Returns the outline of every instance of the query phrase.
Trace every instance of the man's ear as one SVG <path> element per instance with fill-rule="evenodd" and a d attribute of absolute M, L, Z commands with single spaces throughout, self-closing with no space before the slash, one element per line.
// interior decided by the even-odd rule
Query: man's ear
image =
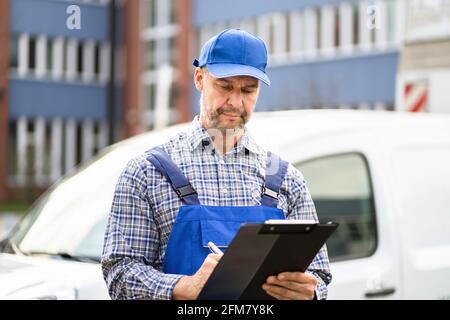
<path fill-rule="evenodd" d="M 204 76 L 203 70 L 199 67 L 197 67 L 194 72 L 194 83 L 197 90 L 201 92 L 203 89 L 203 81 L 205 74 Z"/>

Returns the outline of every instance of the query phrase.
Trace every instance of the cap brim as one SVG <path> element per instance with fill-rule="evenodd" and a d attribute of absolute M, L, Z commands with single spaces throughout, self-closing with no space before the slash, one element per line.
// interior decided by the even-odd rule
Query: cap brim
<path fill-rule="evenodd" d="M 270 86 L 271 83 L 268 77 L 265 73 L 258 69 L 247 65 L 235 64 L 221 64 L 215 63 L 217 64 L 207 64 L 208 71 L 216 78 L 221 78 L 237 76 L 250 76 L 258 79 L 265 83 L 266 85 Z"/>

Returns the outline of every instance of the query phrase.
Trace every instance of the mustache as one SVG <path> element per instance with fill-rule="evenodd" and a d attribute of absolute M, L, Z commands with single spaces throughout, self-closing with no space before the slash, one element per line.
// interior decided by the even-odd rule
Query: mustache
<path fill-rule="evenodd" d="M 233 108 L 226 108 L 222 106 L 223 107 L 219 107 L 216 112 L 218 113 L 216 114 L 221 114 L 225 113 L 232 114 L 237 114 L 241 116 L 242 118 L 246 118 L 247 117 L 247 113 L 245 110 L 243 111 L 239 109 Z"/>

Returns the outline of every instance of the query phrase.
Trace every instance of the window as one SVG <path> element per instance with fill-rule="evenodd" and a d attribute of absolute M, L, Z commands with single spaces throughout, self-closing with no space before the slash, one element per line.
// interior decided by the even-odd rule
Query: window
<path fill-rule="evenodd" d="M 98 45 L 95 45 L 94 60 L 94 72 L 96 75 L 100 75 L 100 67 L 101 53 L 101 49 L 100 44 L 96 44 Z"/>
<path fill-rule="evenodd" d="M 78 42 L 77 45 L 77 52 L 76 71 L 79 75 L 80 74 L 83 72 L 83 67 L 84 63 L 83 58 L 83 44 L 82 42 Z"/>
<path fill-rule="evenodd" d="M 171 0 L 170 3 L 170 18 L 169 22 L 173 24 L 177 23 L 177 11 L 178 7 L 177 4 L 177 0 Z"/>
<path fill-rule="evenodd" d="M 156 24 L 156 0 L 144 0 L 143 4 L 145 15 L 144 13 L 145 25 L 147 27 L 154 27 Z"/>
<path fill-rule="evenodd" d="M 333 46 L 337 48 L 340 47 L 341 40 L 341 36 L 340 23 L 341 18 L 339 14 L 339 9 L 335 9 L 333 13 L 333 21 L 334 37 Z"/>
<path fill-rule="evenodd" d="M 177 41 L 177 37 L 172 37 L 168 40 L 169 42 L 170 61 L 170 63 L 172 66 L 176 66 L 178 63 L 178 52 Z"/>
<path fill-rule="evenodd" d="M 145 43 L 144 62 L 144 68 L 146 69 L 150 69 L 150 70 L 155 68 L 155 40 L 148 41 L 150 42 Z"/>
<path fill-rule="evenodd" d="M 365 158 L 359 153 L 349 153 L 318 158 L 301 163 L 296 166 L 303 174 L 315 204 L 318 216 L 321 222 L 333 221 L 339 223 L 339 227 L 326 243 L 331 261 L 352 259 L 369 256 L 376 250 L 376 232 L 374 198 L 371 186 L 369 170 Z"/>
<path fill-rule="evenodd" d="M 155 107 L 156 95 L 156 86 L 155 84 L 151 84 L 145 87 L 145 95 L 146 107 L 145 109 L 150 111 L 154 111 Z"/>
<path fill-rule="evenodd" d="M 28 62 L 28 68 L 34 70 L 36 67 L 36 38 L 34 37 L 30 37 L 29 39 L 29 43 Z"/>
<path fill-rule="evenodd" d="M 353 18 L 353 22 L 352 23 L 354 28 L 353 29 L 353 35 L 352 37 L 354 46 L 355 44 L 356 46 L 359 42 L 360 37 L 359 32 L 360 27 L 359 18 L 359 12 L 357 4 L 352 7 Z"/>
<path fill-rule="evenodd" d="M 46 53 L 46 63 L 47 72 L 53 69 L 53 53 L 52 46 L 54 39 L 50 38 L 46 43 L 45 47 Z"/>
<path fill-rule="evenodd" d="M 10 64 L 11 68 L 16 69 L 18 66 L 18 37 L 17 35 L 13 35 L 11 39 L 10 48 Z"/>

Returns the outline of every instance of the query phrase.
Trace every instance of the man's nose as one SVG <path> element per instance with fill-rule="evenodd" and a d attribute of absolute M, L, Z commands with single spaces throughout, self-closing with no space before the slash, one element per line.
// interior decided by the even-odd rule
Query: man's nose
<path fill-rule="evenodd" d="M 239 109 L 243 107 L 243 98 L 242 94 L 240 90 L 234 90 L 230 95 L 228 100 L 228 104 L 232 105 L 235 108 L 239 108 Z"/>

